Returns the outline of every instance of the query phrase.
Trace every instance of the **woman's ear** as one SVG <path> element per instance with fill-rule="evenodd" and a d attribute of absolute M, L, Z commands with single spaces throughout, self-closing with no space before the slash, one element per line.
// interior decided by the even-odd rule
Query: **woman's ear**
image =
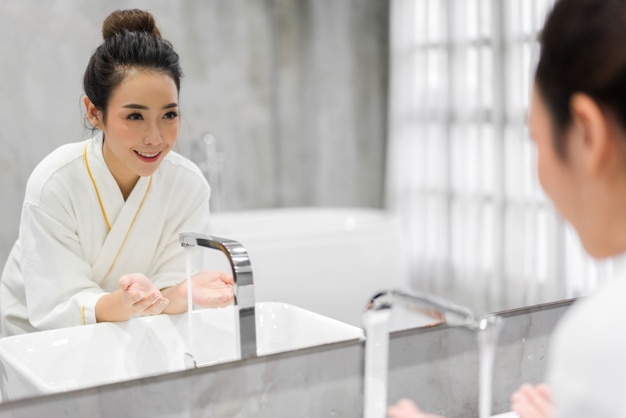
<path fill-rule="evenodd" d="M 573 129 L 578 140 L 571 149 L 575 147 L 582 152 L 581 156 L 584 167 L 593 175 L 597 175 L 603 168 L 608 158 L 613 154 L 612 149 L 614 145 L 611 135 L 610 122 L 607 116 L 593 99 L 585 94 L 577 93 L 572 96 L 570 103 L 570 109 L 573 121 Z"/>
<path fill-rule="evenodd" d="M 86 115 L 89 121 L 95 129 L 102 129 L 103 125 L 102 118 L 102 112 L 98 109 L 96 107 L 86 95 L 83 97 L 83 102 L 85 106 Z"/>

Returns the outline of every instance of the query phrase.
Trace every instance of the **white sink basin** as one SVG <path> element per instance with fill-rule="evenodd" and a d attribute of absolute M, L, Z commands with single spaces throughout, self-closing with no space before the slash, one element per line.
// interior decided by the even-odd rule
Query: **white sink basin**
<path fill-rule="evenodd" d="M 123 323 L 106 323 L 39 332 L 0 339 L 0 355 L 3 395 L 4 400 L 71 390 L 183 370 L 192 366 L 183 354 L 191 351 L 198 365 L 203 366 L 238 359 L 235 335 L 235 308 L 231 307 L 195 311 L 192 315 L 192 350 L 189 349 L 189 319 L 187 314 L 157 316 L 136 318 Z M 363 338 L 363 331 L 359 328 L 288 304 L 273 302 L 256 303 L 257 352 L 259 356 L 337 342 Z"/>

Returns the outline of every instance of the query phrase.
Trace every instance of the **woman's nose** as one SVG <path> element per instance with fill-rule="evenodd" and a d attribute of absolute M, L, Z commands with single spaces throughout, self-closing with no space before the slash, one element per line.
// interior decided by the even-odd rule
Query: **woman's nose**
<path fill-rule="evenodd" d="M 147 145 L 152 145 L 159 144 L 163 141 L 161 135 L 159 128 L 155 125 L 151 125 L 149 129 L 145 134 L 143 142 Z"/>

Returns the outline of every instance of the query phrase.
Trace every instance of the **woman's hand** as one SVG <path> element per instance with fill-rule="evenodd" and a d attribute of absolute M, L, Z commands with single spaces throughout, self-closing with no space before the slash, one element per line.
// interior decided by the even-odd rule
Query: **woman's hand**
<path fill-rule="evenodd" d="M 232 275 L 222 272 L 216 272 L 208 271 L 196 273 L 192 277 L 192 303 L 204 308 L 214 308 L 225 307 L 234 301 L 234 293 L 233 289 L 234 281 Z M 187 296 L 187 281 L 182 283 L 184 286 L 183 294 Z"/>
<path fill-rule="evenodd" d="M 192 288 L 192 303 L 203 308 L 217 308 L 224 307 L 232 303 L 234 299 L 234 293 L 233 289 L 234 281 L 232 275 L 224 272 L 206 271 L 195 273 L 191 278 Z M 187 311 L 187 279 L 175 286 L 161 291 L 164 297 L 170 299 L 170 304 L 164 312 L 173 314 Z"/>
<path fill-rule="evenodd" d="M 444 418 L 438 415 L 428 414 L 421 411 L 418 407 L 412 400 L 406 399 L 400 399 L 395 405 L 388 407 L 387 414 L 389 418 Z"/>
<path fill-rule="evenodd" d="M 553 415 L 553 408 L 549 388 L 544 384 L 533 386 L 529 384 L 523 384 L 511 397 L 511 408 L 518 414 L 520 418 L 551 418 Z"/>
<path fill-rule="evenodd" d="M 163 297 L 159 289 L 151 282 L 149 278 L 144 275 L 139 273 L 128 274 L 121 277 L 118 282 L 118 286 L 122 292 L 122 305 L 131 311 L 135 315 L 156 315 L 161 313 L 167 306 L 170 301 Z"/>
<path fill-rule="evenodd" d="M 110 322 L 125 321 L 137 315 L 154 315 L 162 313 L 169 303 L 169 302 L 147 277 L 141 273 L 125 274 L 118 281 L 118 286 L 119 290 L 103 295 L 97 302 L 95 306 L 95 314 L 97 322 Z"/>

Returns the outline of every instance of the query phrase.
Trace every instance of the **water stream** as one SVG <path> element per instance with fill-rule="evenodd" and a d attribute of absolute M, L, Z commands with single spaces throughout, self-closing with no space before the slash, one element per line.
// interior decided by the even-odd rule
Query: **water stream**
<path fill-rule="evenodd" d="M 192 277 L 193 271 L 198 271 L 199 266 L 205 267 L 204 263 L 208 260 L 213 262 L 213 259 L 207 258 L 201 247 L 184 247 L 185 254 L 187 291 L 186 336 L 187 351 L 183 353 L 185 368 L 192 368 L 201 367 L 213 363 L 208 353 L 201 337 L 197 337 L 195 333 L 203 329 L 201 314 L 202 316 L 203 309 L 199 307 L 194 308 L 192 294 Z M 226 339 L 232 333 L 233 340 L 227 339 L 221 343 L 221 347 L 228 347 L 232 346 L 235 353 L 234 359 L 241 359 L 240 345 L 239 322 L 239 308 L 236 304 L 230 309 L 227 307 L 222 310 L 227 313 L 232 312 L 232 318 L 234 331 L 227 331 Z M 226 262 L 226 260 L 220 252 L 215 252 L 219 257 L 217 261 Z"/>
<path fill-rule="evenodd" d="M 391 315 L 391 309 L 383 309 L 381 310 L 368 310 L 363 315 L 363 322 L 367 339 L 365 346 L 365 363 L 364 396 L 365 401 L 364 408 L 364 418 L 377 418 L 386 417 L 387 397 L 388 351 L 389 339 L 389 322 Z"/>
<path fill-rule="evenodd" d="M 197 366 L 193 351 L 193 333 L 192 324 L 193 314 L 192 291 L 191 293 L 192 285 L 192 257 L 193 247 L 185 247 L 184 250 L 185 254 L 186 266 L 187 294 L 187 303 L 188 307 L 187 312 L 187 337 L 188 351 L 183 354 L 186 367 L 191 368 Z"/>
<path fill-rule="evenodd" d="M 477 333 L 479 360 L 479 418 L 486 418 L 491 417 L 492 394 L 493 384 L 493 368 L 498 338 L 502 327 L 502 322 L 499 317 L 492 315 L 482 318 L 478 323 L 478 329 Z"/>

